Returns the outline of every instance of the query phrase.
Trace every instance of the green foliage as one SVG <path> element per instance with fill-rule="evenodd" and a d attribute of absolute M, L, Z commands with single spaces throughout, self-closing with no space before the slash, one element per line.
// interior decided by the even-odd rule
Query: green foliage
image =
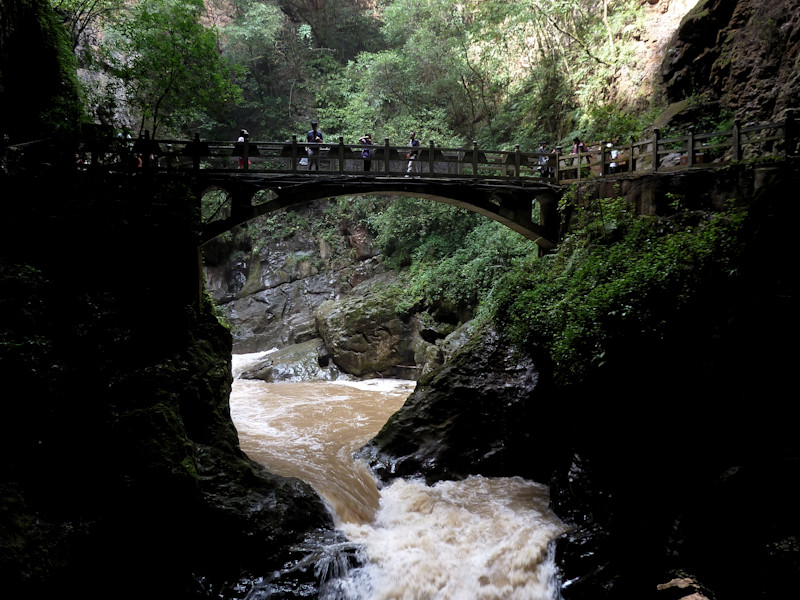
<path fill-rule="evenodd" d="M 622 111 L 617 105 L 609 104 L 598 104 L 592 106 L 584 113 L 576 131 L 574 133 L 580 137 L 583 131 L 588 130 L 592 131 L 591 139 L 597 141 L 608 141 L 619 140 L 621 144 L 627 143 L 632 136 L 636 139 L 641 139 L 642 132 L 647 125 L 647 115 L 644 122 L 639 115 Z"/>
<path fill-rule="evenodd" d="M 160 127 L 188 130 L 201 114 L 219 110 L 228 103 L 237 102 L 239 91 L 229 80 L 229 71 L 216 50 L 217 35 L 200 22 L 205 8 L 200 0 L 155 0 L 134 4 L 119 18 L 113 32 L 109 36 L 110 43 L 106 48 L 107 58 L 125 89 L 128 99 L 141 115 L 143 130 L 148 124 L 155 138 Z"/>
<path fill-rule="evenodd" d="M 123 5 L 123 0 L 50 0 L 51 7 L 61 16 L 62 21 L 69 32 L 73 48 L 77 47 L 83 34 L 98 24 L 104 19 L 120 10 Z"/>
<path fill-rule="evenodd" d="M 500 110 L 496 127 L 501 138 L 507 138 L 509 149 L 518 143 L 521 148 L 537 148 L 541 140 L 547 141 L 551 146 L 566 136 L 569 125 L 568 119 L 573 109 L 570 91 L 567 81 L 555 63 L 551 61 L 543 61 L 530 72 L 523 80 L 518 82 L 513 92 L 509 94 Z"/>
<path fill-rule="evenodd" d="M 310 223 L 307 217 L 302 214 L 292 210 L 286 210 L 273 212 L 256 219 L 247 222 L 245 226 L 248 232 L 247 237 L 253 240 L 266 240 L 270 239 L 281 240 L 289 238 L 299 231 L 306 231 L 310 230 Z"/>
<path fill-rule="evenodd" d="M 451 117 L 446 106 L 431 100 L 431 94 L 419 82 L 416 74 L 414 61 L 404 54 L 393 49 L 367 55 L 362 53 L 358 61 L 349 63 L 345 68 L 337 72 L 327 74 L 326 85 L 317 91 L 318 113 L 324 130 L 330 135 L 342 135 L 346 140 L 355 141 L 369 131 L 377 144 L 387 137 L 391 144 L 404 144 L 410 130 L 417 131 L 417 139 L 424 140 L 434 139 L 440 145 L 462 146 L 467 137 L 454 135 L 451 125 Z"/>
<path fill-rule="evenodd" d="M 458 249 L 466 236 L 476 225 L 480 217 L 463 209 L 433 202 L 427 199 L 409 198 L 397 198 L 384 212 L 373 215 L 369 221 L 372 228 L 377 232 L 376 241 L 381 248 L 390 265 L 397 267 L 404 267 L 410 265 L 413 259 L 419 262 L 436 261 Z"/>
<path fill-rule="evenodd" d="M 371 215 L 369 222 L 376 235 L 376 242 L 382 250 L 387 264 L 395 269 L 407 269 L 409 274 L 408 283 L 398 295 L 398 311 L 403 314 L 421 310 L 436 310 L 442 308 L 461 314 L 473 314 L 484 299 L 490 296 L 497 282 L 511 265 L 536 252 L 536 245 L 504 226 L 462 209 L 421 199 L 400 198 L 393 201 L 385 211 Z"/>
<path fill-rule="evenodd" d="M 357 0 L 234 0 L 223 5 L 192 0 L 157 0 L 127 4 L 116 28 L 104 30 L 105 56 L 121 79 L 127 95 L 153 133 L 160 127 L 200 131 L 207 137 L 228 137 L 245 125 L 254 139 L 285 139 L 306 129 L 310 117 L 317 117 L 325 134 L 354 142 L 368 130 L 379 143 L 386 137 L 394 144 L 402 143 L 413 129 L 419 139 L 450 147 L 463 147 L 474 141 L 485 147 L 535 149 L 541 139 L 555 145 L 578 131 L 589 139 L 625 137 L 640 126 L 612 98 L 611 90 L 621 71 L 635 66 L 633 33 L 643 9 L 636 0 L 565 0 L 505 2 L 498 0 L 398 0 L 375 4 L 368 10 Z M 63 13 L 65 22 L 81 31 L 85 23 L 100 22 L 117 8 L 119 0 L 49 0 Z M 109 87 L 95 92 L 92 99 L 98 119 L 116 112 L 117 90 Z"/>
<path fill-rule="evenodd" d="M 270 88 L 270 80 L 263 75 L 269 72 L 273 65 L 280 60 L 279 51 L 279 41 L 284 26 L 283 15 L 276 5 L 258 2 L 254 2 L 242 7 L 242 14 L 222 30 L 221 36 L 225 43 L 225 56 L 231 64 L 237 65 L 236 81 L 248 98 L 253 98 L 251 110 L 262 110 L 273 92 Z M 247 108 L 246 101 L 239 108 Z"/>
<path fill-rule="evenodd" d="M 392 202 L 384 196 L 363 195 L 365 196 L 340 197 L 335 200 L 326 212 L 326 218 L 339 222 L 346 219 L 368 227 L 373 216 L 383 211 Z"/>
<path fill-rule="evenodd" d="M 231 199 L 224 190 L 214 189 L 204 194 L 201 199 L 201 217 L 204 222 L 208 222 L 229 217 L 231 212 Z"/>
<path fill-rule="evenodd" d="M 677 320 L 699 291 L 735 276 L 735 260 L 740 247 L 738 233 L 745 214 L 732 209 L 717 213 L 684 213 L 668 219 L 641 219 L 628 215 L 621 200 L 607 201 L 580 209 L 580 224 L 575 233 L 565 240 L 557 253 L 538 261 L 528 260 L 509 273 L 495 297 L 493 308 L 496 319 L 519 345 L 550 355 L 554 361 L 556 378 L 561 382 L 579 382 L 594 368 L 604 363 L 618 341 L 626 337 L 656 340 L 668 335 L 670 321 Z"/>
<path fill-rule="evenodd" d="M 472 42 L 470 29 L 472 15 L 460 5 L 449 0 L 397 0 L 386 9 L 384 33 L 389 43 L 395 46 L 403 58 L 404 68 L 400 78 L 386 80 L 391 90 L 408 106 L 427 106 L 446 110 L 451 123 L 461 125 L 456 130 L 467 142 L 477 138 L 473 124 L 482 118 L 490 123 L 496 112 L 493 94 L 486 93 L 490 82 L 485 69 L 491 65 L 481 60 L 480 52 Z"/>
<path fill-rule="evenodd" d="M 518 234 L 495 222 L 482 219 L 466 236 L 460 245 L 439 259 L 416 260 L 411 269 L 412 279 L 404 295 L 405 304 L 410 307 L 418 305 L 427 309 L 445 306 L 464 314 L 474 313 L 481 304 L 491 297 L 497 284 L 510 268 L 537 252 L 536 245 Z M 430 241 L 421 247 L 429 247 Z"/>

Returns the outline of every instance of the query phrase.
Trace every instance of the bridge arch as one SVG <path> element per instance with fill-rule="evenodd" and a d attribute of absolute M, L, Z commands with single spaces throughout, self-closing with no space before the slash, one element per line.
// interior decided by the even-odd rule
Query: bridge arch
<path fill-rule="evenodd" d="M 413 178 L 361 179 L 350 177 L 322 177 L 312 180 L 307 178 L 295 181 L 284 178 L 255 177 L 251 176 L 228 178 L 223 181 L 213 181 L 213 177 L 199 179 L 195 186 L 199 198 L 210 190 L 224 190 L 230 197 L 230 214 L 204 224 L 201 243 L 206 242 L 236 226 L 269 213 L 319 200 L 352 195 L 396 195 L 422 198 L 463 208 L 498 222 L 538 244 L 543 251 L 554 249 L 559 227 L 557 207 L 560 191 L 557 187 L 542 183 L 527 185 L 496 184 L 477 181 L 467 182 Z M 271 197 L 267 202 L 254 203 L 253 198 L 261 190 L 269 190 Z M 538 206 L 538 224 L 533 221 L 534 205 Z"/>

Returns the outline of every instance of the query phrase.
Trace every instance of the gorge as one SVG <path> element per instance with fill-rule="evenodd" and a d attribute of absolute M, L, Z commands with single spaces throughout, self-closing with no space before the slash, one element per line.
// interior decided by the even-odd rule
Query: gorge
<path fill-rule="evenodd" d="M 562 204 L 563 236 L 557 252 L 513 271 L 512 285 L 496 290 L 498 305 L 490 318 L 443 304 L 435 314 L 394 309 L 405 275 L 393 273 L 368 229 L 327 200 L 252 226 L 275 233 L 266 243 L 246 229 L 197 249 L 200 201 L 179 183 L 165 189 L 136 174 L 121 178 L 74 170 L 71 161 L 0 174 L 4 203 L 0 249 L 0 372 L 6 385 L 0 444 L 0 577 L 10 598 L 39 598 L 75 593 L 87 598 L 242 598 L 255 595 L 276 572 L 284 573 L 270 598 L 319 597 L 324 586 L 308 559 L 347 542 L 317 492 L 299 479 L 272 474 L 245 452 L 228 404 L 233 381 L 231 355 L 281 348 L 245 375 L 255 385 L 298 378 L 387 377 L 413 381 L 414 393 L 357 453 L 387 488 L 402 478 L 421 478 L 429 487 L 493 478 L 519 478 L 549 487 L 549 509 L 571 528 L 553 546 L 564 600 L 615 598 L 780 598 L 791 593 L 800 568 L 797 434 L 790 400 L 797 321 L 794 226 L 797 221 L 797 158 L 779 160 L 742 162 L 716 171 L 605 183 L 587 181 Z M 686 16 L 658 69 L 675 122 L 700 119 L 712 103 L 754 122 L 779 118 L 797 96 L 798 3 L 707 0 Z M 21 23 L 29 4 L 15 0 L 2 7 L 18 19 L 0 21 L 3 86 L 3 131 L 19 143 L 19 122 L 37 124 L 41 103 L 25 105 L 30 91 L 46 104 L 45 83 L 20 85 L 18 41 L 8 23 Z M 336 235 L 309 237 L 301 225 L 334 213 Z M 635 206 L 645 192 L 659 209 L 654 218 L 630 219 L 626 207 Z M 583 276 L 590 290 L 577 300 L 560 293 Z M 540 267 L 557 275 L 532 287 L 526 277 Z M 570 346 L 553 330 L 560 322 L 573 328 Z M 685 97 L 705 92 L 713 101 L 695 105 Z M 622 271 L 623 263 L 634 264 L 642 279 Z M 606 291 L 612 305 L 593 302 Z M 680 3 L 648 2 L 658 10 Z M 711 247 L 707 256 L 695 252 L 703 242 Z M 658 244 L 674 231 L 674 244 Z"/>

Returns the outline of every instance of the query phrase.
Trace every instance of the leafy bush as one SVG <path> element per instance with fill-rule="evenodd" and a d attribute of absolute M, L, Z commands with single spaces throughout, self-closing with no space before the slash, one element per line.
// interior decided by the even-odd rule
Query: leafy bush
<path fill-rule="evenodd" d="M 475 227 L 480 217 L 463 209 L 418 198 L 398 198 L 388 206 L 386 210 L 369 218 L 369 225 L 376 234 L 376 241 L 391 267 L 398 268 L 409 267 L 414 261 L 419 262 L 435 261 L 450 255 L 460 247 L 467 234 Z"/>
<path fill-rule="evenodd" d="M 381 248 L 389 266 L 398 269 L 408 269 L 410 276 L 409 283 L 398 297 L 398 312 L 405 313 L 420 310 L 435 310 L 444 309 L 448 312 L 464 315 L 473 314 L 482 301 L 491 294 L 497 282 L 512 265 L 537 252 L 536 244 L 499 224 L 462 209 L 421 199 L 400 198 L 396 200 L 383 212 L 372 217 L 370 223 L 376 233 L 376 241 Z"/>
<path fill-rule="evenodd" d="M 522 262 L 508 274 L 496 291 L 492 308 L 495 318 L 518 345 L 552 357 L 556 380 L 562 383 L 582 381 L 593 368 L 603 365 L 620 340 L 634 338 L 656 342 L 668 335 L 671 324 L 680 319 L 684 310 L 699 293 L 735 275 L 735 259 L 740 247 L 736 236 L 745 214 L 733 209 L 717 213 L 686 213 L 667 219 L 637 218 L 626 214 L 621 201 L 605 201 L 605 211 L 600 203 L 581 209 L 580 224 L 574 235 L 566 239 L 555 255 Z"/>

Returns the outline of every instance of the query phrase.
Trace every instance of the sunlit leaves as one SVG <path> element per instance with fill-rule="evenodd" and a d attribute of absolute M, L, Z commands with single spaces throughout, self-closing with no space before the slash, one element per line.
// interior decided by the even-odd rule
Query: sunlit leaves
<path fill-rule="evenodd" d="M 238 89 L 229 82 L 228 72 L 220 59 L 216 46 L 216 34 L 200 22 L 204 13 L 203 4 L 198 0 L 151 0 L 132 5 L 129 12 L 120 19 L 107 57 L 124 86 L 130 103 L 140 112 L 144 124 L 149 124 L 154 136 L 159 128 L 176 126 L 195 113 L 212 110 L 238 98 Z"/>
<path fill-rule="evenodd" d="M 258 2 L 254 2 L 246 8 L 245 12 L 233 22 L 225 26 L 224 31 L 228 52 L 234 51 L 238 47 L 246 47 L 239 49 L 239 53 L 248 54 L 251 60 L 262 53 L 271 51 L 274 47 L 284 19 L 283 15 L 277 6 L 273 4 Z"/>
<path fill-rule="evenodd" d="M 323 86 L 317 97 L 326 114 L 344 125 L 343 115 L 352 115 L 361 130 L 366 119 L 367 127 L 403 130 L 391 122 L 414 120 L 422 124 L 433 112 L 445 114 L 445 127 L 437 123 L 436 139 L 454 138 L 465 144 L 476 140 L 482 145 L 535 147 L 542 138 L 553 144 L 570 136 L 577 125 L 590 132 L 596 125 L 592 114 L 585 118 L 581 106 L 592 106 L 605 99 L 605 87 L 614 74 L 616 55 L 615 41 L 635 9 L 631 0 L 520 0 L 514 3 L 498 0 L 394 0 L 382 12 L 385 50 L 358 55 L 355 68 L 347 67 L 346 89 L 338 77 L 332 78 L 333 89 Z"/>
<path fill-rule="evenodd" d="M 320 106 L 319 115 L 327 132 L 342 136 L 352 143 L 367 132 L 371 133 L 377 144 L 387 137 L 392 145 L 406 144 L 409 130 L 415 130 L 423 144 L 433 138 L 439 145 L 460 144 L 462 138 L 450 129 L 451 114 L 437 102 L 433 102 L 425 88 L 415 77 L 413 62 L 404 53 L 388 50 L 383 52 L 363 54 L 358 61 L 349 63 L 340 73 L 328 77 L 326 86 L 318 92 L 317 98 Z"/>

